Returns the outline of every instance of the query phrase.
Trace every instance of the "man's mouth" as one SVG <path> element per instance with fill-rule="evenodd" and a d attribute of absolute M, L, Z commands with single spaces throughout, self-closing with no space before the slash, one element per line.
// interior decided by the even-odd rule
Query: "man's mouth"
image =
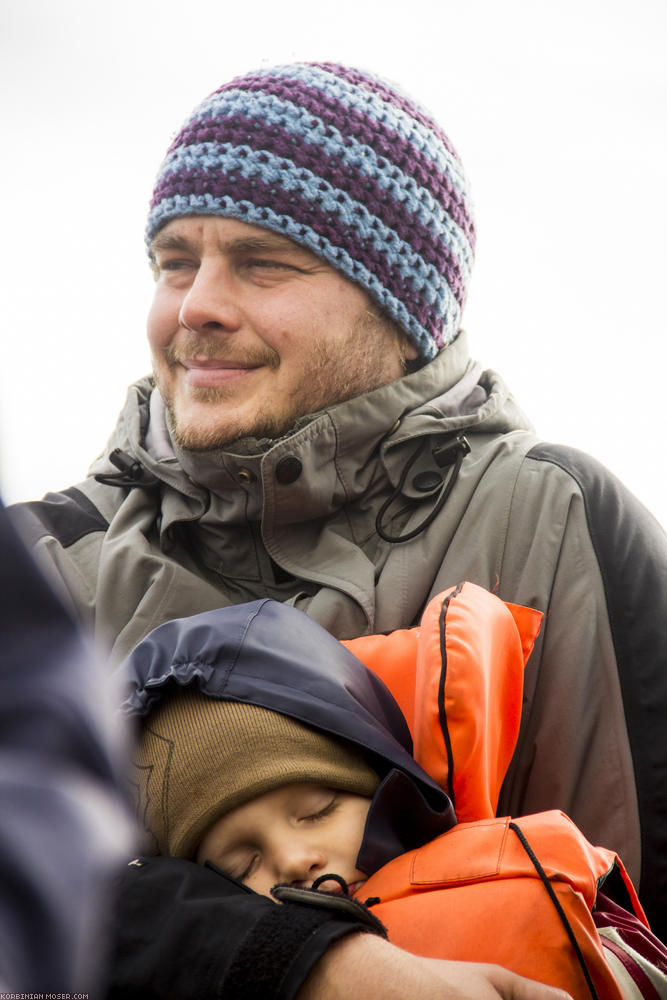
<path fill-rule="evenodd" d="M 239 360 L 219 359 L 214 358 L 196 359 L 184 358 L 179 363 L 187 370 L 247 370 L 260 366 L 256 363 L 248 362 Z"/>
<path fill-rule="evenodd" d="M 222 386 L 239 380 L 262 367 L 260 364 L 236 360 L 208 358 L 204 359 L 185 358 L 178 362 L 185 372 L 186 382 L 192 386 L 200 388 Z"/>

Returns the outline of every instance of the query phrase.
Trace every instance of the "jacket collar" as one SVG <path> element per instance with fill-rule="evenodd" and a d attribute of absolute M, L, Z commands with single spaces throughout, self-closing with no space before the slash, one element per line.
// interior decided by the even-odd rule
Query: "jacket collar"
<path fill-rule="evenodd" d="M 420 421 L 414 417 L 427 404 L 430 416 L 438 412 L 442 417 L 458 414 L 482 373 L 480 366 L 469 362 L 465 333 L 430 364 L 410 375 L 302 419 L 290 433 L 274 441 L 241 440 L 231 447 L 203 454 L 180 449 L 170 441 L 164 405 L 156 392 L 151 398 L 149 427 L 146 442 L 147 451 L 163 462 L 175 459 L 191 481 L 222 497 L 241 483 L 250 486 L 277 474 L 279 479 L 294 474 L 294 460 L 301 464 L 301 475 L 313 482 L 313 472 L 319 474 L 324 463 L 334 462 L 338 471 L 339 489 L 331 483 L 330 509 L 321 511 L 325 516 L 351 497 L 358 468 L 366 465 L 380 442 L 395 444 L 418 433 Z M 256 497 L 257 490 L 248 488 L 247 492 Z M 366 487 L 360 484 L 358 493 Z"/>
<path fill-rule="evenodd" d="M 164 408 L 148 377 L 131 386 L 128 402 L 106 452 L 116 447 L 129 453 L 149 474 L 172 489 L 162 490 L 160 517 L 162 539 L 176 522 L 209 521 L 214 532 L 223 524 L 227 531 L 261 522 L 264 537 L 285 527 L 342 515 L 351 502 L 358 511 L 373 504 L 374 495 L 389 482 L 395 488 L 407 460 L 414 454 L 417 441 L 426 437 L 443 438 L 459 430 L 495 433 L 530 426 L 499 377 L 482 371 L 480 364 L 470 360 L 464 331 L 432 361 L 421 369 L 394 382 L 323 411 L 286 436 L 255 451 L 244 441 L 244 447 L 199 455 L 175 452 L 166 429 Z M 90 469 L 92 475 L 110 469 L 106 455 Z M 353 530 L 367 534 L 370 528 L 364 523 Z"/>

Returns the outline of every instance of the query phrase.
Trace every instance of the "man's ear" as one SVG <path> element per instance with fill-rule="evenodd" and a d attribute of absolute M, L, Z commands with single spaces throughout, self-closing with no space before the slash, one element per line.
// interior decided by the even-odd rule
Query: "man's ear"
<path fill-rule="evenodd" d="M 399 347 L 402 365 L 404 374 L 410 374 L 422 367 L 424 360 L 419 357 L 419 353 L 417 348 L 412 341 L 408 339 L 407 335 L 401 331 L 400 336 Z"/>

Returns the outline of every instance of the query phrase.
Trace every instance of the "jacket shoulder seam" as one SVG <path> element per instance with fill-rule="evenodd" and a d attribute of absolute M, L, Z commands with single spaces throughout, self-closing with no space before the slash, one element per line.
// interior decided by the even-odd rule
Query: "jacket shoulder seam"
<path fill-rule="evenodd" d="M 109 528 L 109 523 L 89 498 L 78 487 L 71 487 L 60 492 L 46 494 L 43 499 L 19 504 L 9 508 L 17 525 L 29 543 L 34 544 L 42 538 L 49 536 L 54 537 L 63 548 L 68 548 L 87 535 L 96 532 L 104 532 Z"/>

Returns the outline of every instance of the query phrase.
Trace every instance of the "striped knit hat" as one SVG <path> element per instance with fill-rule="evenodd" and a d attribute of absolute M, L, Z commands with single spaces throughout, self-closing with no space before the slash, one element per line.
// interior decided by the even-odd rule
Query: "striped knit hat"
<path fill-rule="evenodd" d="M 314 783 L 371 798 L 380 780 L 359 749 L 270 710 L 248 704 L 216 700 L 191 687 L 174 691 L 149 714 L 134 755 L 132 784 L 138 818 L 150 841 L 148 849 L 163 855 L 192 858 L 204 833 L 224 814 L 264 793 L 289 784 Z"/>
<path fill-rule="evenodd" d="M 157 177 L 146 230 L 147 246 L 170 219 L 197 214 L 225 216 L 277 231 L 310 249 L 361 287 L 408 336 L 423 359 L 429 359 L 458 332 L 472 265 L 475 235 L 468 184 L 456 151 L 440 127 L 425 111 L 385 81 L 366 72 L 334 64 L 299 63 L 256 71 L 223 85 L 194 110 L 171 145 Z"/>

